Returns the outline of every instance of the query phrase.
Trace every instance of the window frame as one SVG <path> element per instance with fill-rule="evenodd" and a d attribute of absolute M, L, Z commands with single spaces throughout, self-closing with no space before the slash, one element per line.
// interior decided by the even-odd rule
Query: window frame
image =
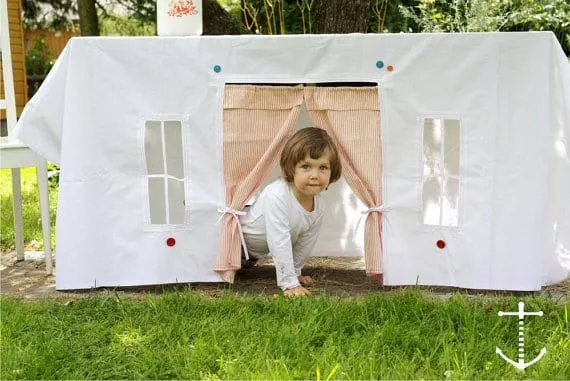
<path fill-rule="evenodd" d="M 165 231 L 188 230 L 191 228 L 189 181 L 187 174 L 188 162 L 187 164 L 188 156 L 186 152 L 189 142 L 189 116 L 178 114 L 153 114 L 140 118 L 139 137 L 138 137 L 141 156 L 141 184 L 143 188 L 144 219 L 143 226 L 143 231 Z M 160 122 L 161 130 L 161 139 L 165 139 L 164 129 L 165 122 L 180 122 L 182 171 L 183 178 L 179 179 L 167 173 L 167 168 L 163 168 L 162 174 L 150 174 L 148 170 L 146 146 L 146 130 L 147 122 Z M 151 214 L 149 180 L 159 178 L 168 183 L 169 179 L 174 179 L 183 183 L 184 197 L 184 203 L 183 208 L 184 218 L 183 223 L 171 223 L 157 224 L 151 222 Z M 168 218 L 170 205 L 168 195 L 168 185 L 165 185 L 165 218 Z M 166 148 L 166 141 L 161 140 L 162 148 Z M 165 152 L 163 149 L 163 160 L 167 162 Z"/>
<path fill-rule="evenodd" d="M 464 164 L 465 146 L 464 138 L 465 132 L 465 122 L 463 118 L 456 114 L 425 114 L 417 118 L 417 127 L 419 132 L 418 157 L 418 224 L 422 227 L 429 230 L 445 231 L 449 233 L 460 233 L 463 225 L 463 215 L 462 211 L 463 197 L 463 178 L 462 173 L 464 173 L 463 162 Z M 437 178 L 433 176 L 426 176 L 424 173 L 425 158 L 424 153 L 424 127 L 427 119 L 435 120 L 438 119 L 444 121 L 445 127 L 445 120 L 452 120 L 457 121 L 459 130 L 459 136 L 458 175 L 449 177 L 457 180 L 457 225 L 451 225 L 443 224 L 442 218 L 444 205 L 440 202 L 440 217 L 439 224 L 429 224 L 424 221 L 424 185 L 427 179 Z M 447 177 L 444 173 L 440 173 L 439 178 L 442 185 Z M 440 149 L 444 152 L 445 144 L 444 138 L 440 143 Z M 440 160 L 444 160 L 445 156 L 443 153 Z M 442 186 L 441 195 L 445 193 Z M 445 136 L 445 132 L 441 135 Z"/>

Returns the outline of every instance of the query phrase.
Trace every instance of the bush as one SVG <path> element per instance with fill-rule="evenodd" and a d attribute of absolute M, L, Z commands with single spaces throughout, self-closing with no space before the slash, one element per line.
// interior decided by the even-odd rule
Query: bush
<path fill-rule="evenodd" d="M 48 162 L 47 164 L 48 174 L 48 179 L 49 187 L 52 189 L 57 190 L 59 185 L 59 181 L 60 169 L 57 165 L 52 162 Z"/>
<path fill-rule="evenodd" d="M 416 6 L 410 7 L 400 6 L 400 10 L 405 17 L 417 25 L 421 32 L 479 32 L 502 31 L 551 31 L 556 35 L 567 55 L 570 55 L 570 4 L 565 0 L 454 0 L 450 2 L 441 0 L 419 0 Z"/>
<path fill-rule="evenodd" d="M 45 41 L 45 34 L 39 39 L 35 40 L 31 48 L 26 55 L 25 59 L 26 65 L 26 74 L 28 78 L 28 96 L 32 97 L 40 86 L 48 72 L 50 71 L 54 63 L 51 50 Z"/>
<path fill-rule="evenodd" d="M 514 31 L 542 31 L 547 30 L 551 31 L 555 34 L 562 46 L 567 56 L 570 55 L 570 3 L 565 0 L 544 0 L 538 1 L 518 0 L 512 2 L 512 6 L 507 9 L 506 22 L 501 30 Z"/>
<path fill-rule="evenodd" d="M 486 32 L 499 30 L 503 21 L 502 15 L 503 11 L 501 0 L 455 0 L 451 2 L 431 0 L 420 0 L 415 11 L 409 8 L 400 8 L 405 16 L 412 19 L 418 26 L 422 32 Z"/>
<path fill-rule="evenodd" d="M 156 35 L 156 22 L 145 21 L 140 19 L 118 16 L 108 14 L 106 15 L 101 15 L 99 18 L 100 31 L 102 36 L 152 36 Z"/>
<path fill-rule="evenodd" d="M 54 63 L 52 57 L 52 53 L 50 47 L 46 44 L 45 39 L 45 35 L 42 35 L 40 39 L 35 40 L 31 48 L 26 55 L 25 59 L 26 65 L 26 71 L 27 75 L 47 75 Z"/>

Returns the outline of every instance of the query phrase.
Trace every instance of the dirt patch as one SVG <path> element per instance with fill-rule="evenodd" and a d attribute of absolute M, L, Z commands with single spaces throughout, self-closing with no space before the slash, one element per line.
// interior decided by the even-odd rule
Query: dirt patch
<path fill-rule="evenodd" d="M 24 261 L 17 261 L 15 252 L 2 252 L 0 259 L 0 291 L 2 296 L 10 295 L 9 296 L 29 298 L 38 298 L 55 296 L 57 292 L 55 289 L 55 276 L 46 274 L 45 264 L 43 258 L 43 253 L 37 254 L 34 252 L 26 252 Z"/>
<path fill-rule="evenodd" d="M 95 293 L 108 293 L 110 289 L 106 288 L 88 290 L 66 291 L 55 291 L 55 276 L 46 274 L 43 256 L 33 252 L 26 252 L 26 260 L 18 261 L 14 252 L 1 253 L 1 294 L 10 296 L 34 299 L 48 297 L 60 297 L 83 296 Z M 313 277 L 315 284 L 311 289 L 313 293 L 346 296 L 360 295 L 384 289 L 378 280 L 366 276 L 363 262 L 361 258 L 311 258 L 306 267 L 304 273 Z M 116 289 L 122 293 L 130 294 L 134 296 L 149 293 L 159 293 L 166 289 L 183 289 L 190 288 L 203 294 L 216 295 L 226 291 L 238 294 L 263 295 L 273 295 L 279 293 L 275 279 L 275 270 L 270 260 L 260 260 L 256 266 L 239 271 L 234 284 L 216 283 L 200 283 L 131 287 L 123 287 Z"/>
<path fill-rule="evenodd" d="M 46 274 L 42 252 L 27 252 L 25 261 L 17 261 L 15 252 L 5 252 L 0 254 L 0 295 L 29 299 L 60 297 L 69 299 L 97 294 L 107 294 L 111 291 L 134 297 L 140 297 L 150 293 L 161 293 L 165 290 L 185 289 L 189 288 L 204 295 L 213 296 L 225 293 L 256 295 L 275 295 L 279 293 L 275 280 L 275 270 L 270 259 L 262 260 L 254 267 L 239 271 L 234 284 L 216 283 L 200 283 L 131 287 L 123 287 L 116 289 L 103 288 L 89 290 L 67 291 L 55 291 L 55 276 Z M 314 257 L 309 260 L 303 273 L 313 276 L 314 284 L 310 289 L 313 294 L 346 297 L 357 297 L 367 294 L 381 292 L 391 292 L 401 287 L 383 287 L 380 279 L 365 276 L 363 258 L 337 257 Z M 442 287 L 420 287 L 444 298 L 457 291 L 470 295 L 526 295 L 535 293 L 523 292 L 507 292 L 470 290 Z M 570 300 L 570 278 L 561 283 L 544 288 L 540 293 L 558 300 Z"/>

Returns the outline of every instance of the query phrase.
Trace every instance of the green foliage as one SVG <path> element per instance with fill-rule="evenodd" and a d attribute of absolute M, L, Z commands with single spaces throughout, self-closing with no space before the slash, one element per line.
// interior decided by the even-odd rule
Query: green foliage
<path fill-rule="evenodd" d="M 245 21 L 246 27 L 253 32 L 259 34 L 294 34 L 313 33 L 312 26 L 314 22 L 314 17 L 312 10 L 313 0 L 244 0 L 242 9 L 240 4 L 234 4 L 233 7 L 238 7 L 241 14 L 240 19 Z M 235 15 L 236 10 L 229 12 Z"/>
<path fill-rule="evenodd" d="M 54 64 L 53 56 L 50 48 L 45 41 L 45 35 L 42 35 L 39 39 L 35 40 L 31 48 L 27 53 L 25 58 L 26 66 L 26 74 L 28 78 L 27 82 L 28 88 L 28 97 L 32 97 L 40 86 L 43 80 Z"/>
<path fill-rule="evenodd" d="M 69 27 L 73 25 L 73 21 L 77 14 L 77 5 L 75 0 L 22 0 L 23 16 L 23 22 L 26 27 L 31 28 L 48 28 L 56 30 Z"/>
<path fill-rule="evenodd" d="M 23 228 L 24 236 L 24 245 L 28 246 L 34 241 L 39 243 L 39 248 L 43 247 L 43 238 L 41 226 L 41 216 L 40 212 L 36 173 L 33 168 L 23 168 L 20 170 L 21 176 L 22 202 Z M 5 250 L 15 249 L 13 207 L 12 182 L 11 170 L 3 168 L 0 172 L 0 249 Z M 50 189 L 49 198 L 50 218 L 52 238 L 52 248 L 55 241 L 55 217 L 56 213 L 58 192 L 55 184 L 54 179 L 50 179 Z M 53 170 L 53 166 L 48 164 L 48 173 Z"/>
<path fill-rule="evenodd" d="M 156 23 L 156 0 L 115 0 L 114 2 L 127 11 L 129 18 L 133 18 L 143 24 L 149 24 Z M 111 12 L 116 14 L 118 12 Z M 109 8 L 108 4 L 106 8 Z"/>
<path fill-rule="evenodd" d="M 117 292 L 77 299 L 73 304 L 66 304 L 61 298 L 31 302 L 21 299 L 3 298 L 1 305 L 2 344 L 0 354 L 2 361 L 0 379 L 330 379 L 567 379 L 570 371 L 568 307 L 547 298 L 529 297 L 522 298 L 530 311 L 544 311 L 545 316 L 526 318 L 525 352 L 534 357 L 545 346 L 548 355 L 522 373 L 495 355 L 495 348 L 500 346 L 513 360 L 517 357 L 518 323 L 516 317 L 497 317 L 497 311 L 517 311 L 518 297 L 472 298 L 458 294 L 444 300 L 413 290 L 371 295 L 361 298 L 308 297 L 295 299 L 239 296 L 220 290 L 221 296 L 209 298 L 191 291 L 171 292 L 139 298 L 121 298 Z"/>
<path fill-rule="evenodd" d="M 413 6 L 400 6 L 400 12 L 408 19 L 415 23 L 421 32 L 479 32 L 502 31 L 535 31 L 550 30 L 556 35 L 567 54 L 570 54 L 570 4 L 565 0 L 455 0 L 451 1 L 437 0 L 418 0 L 417 5 Z"/>
<path fill-rule="evenodd" d="M 315 22 L 313 6 L 314 0 L 245 0 L 243 10 L 239 1 L 227 0 L 225 8 L 232 14 L 242 20 L 246 20 L 246 25 L 252 32 L 260 34 L 307 34 L 314 33 L 313 26 Z M 373 0 L 371 5 L 368 31 L 373 33 L 390 32 L 412 31 L 413 22 L 399 12 L 399 5 L 410 6 L 416 4 L 416 0 Z"/>
<path fill-rule="evenodd" d="M 35 40 L 32 46 L 26 55 L 25 59 L 26 65 L 26 71 L 27 75 L 46 75 L 54 64 L 52 57 L 52 53 L 49 46 L 45 43 L 45 35 L 42 35 L 39 39 Z"/>
<path fill-rule="evenodd" d="M 506 22 L 501 30 L 510 31 L 527 31 L 531 30 L 536 31 L 550 30 L 556 35 L 567 55 L 570 55 L 570 3 L 566 0 L 515 0 L 508 2 L 506 13 Z"/>
<path fill-rule="evenodd" d="M 411 7 L 417 4 L 417 0 L 372 0 L 372 9 L 370 13 L 368 33 L 379 33 L 388 32 L 392 33 L 407 32 L 411 32 L 418 31 L 414 21 L 408 17 L 406 17 L 399 11 L 400 7 Z"/>
<path fill-rule="evenodd" d="M 116 16 L 107 14 L 99 16 L 100 34 L 103 36 L 152 36 L 156 35 L 156 22 L 151 22 L 136 18 Z"/>
<path fill-rule="evenodd" d="M 419 0 L 415 7 L 407 7 L 401 6 L 400 10 L 405 17 L 414 21 L 422 32 L 486 32 L 499 30 L 504 22 L 506 21 L 503 16 L 505 7 L 502 0 L 455 0 L 451 1 L 433 0 Z"/>
<path fill-rule="evenodd" d="M 49 185 L 52 191 L 57 191 L 59 184 L 59 179 L 60 169 L 56 164 L 52 162 L 48 162 L 47 166 L 48 174 L 48 179 Z"/>
<path fill-rule="evenodd" d="M 241 8 L 241 1 L 239 0 L 218 0 L 218 2 L 222 7 L 224 10 L 237 19 L 240 20 L 243 18 L 243 12 Z"/>

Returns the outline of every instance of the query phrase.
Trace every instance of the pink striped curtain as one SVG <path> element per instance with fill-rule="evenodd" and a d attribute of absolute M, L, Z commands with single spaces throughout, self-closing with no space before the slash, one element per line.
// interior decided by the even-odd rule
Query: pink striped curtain
<path fill-rule="evenodd" d="M 294 87 L 227 85 L 225 89 L 223 109 L 223 167 L 226 192 L 226 207 L 235 210 L 242 210 L 246 203 L 263 183 L 272 169 L 278 161 L 285 142 L 293 133 L 303 99 L 303 91 L 301 87 Z M 237 215 L 225 214 L 221 246 L 215 269 L 226 282 L 233 283 L 236 270 L 241 267 L 241 242 L 238 227 Z"/>
<path fill-rule="evenodd" d="M 357 88 L 343 87 L 334 88 L 318 87 L 309 87 L 304 89 L 306 105 L 311 117 L 318 127 L 325 129 L 335 142 L 341 156 L 343 174 L 348 184 L 360 200 L 369 208 L 378 207 L 382 204 L 381 162 L 382 158 L 381 148 L 379 90 L 375 87 L 361 87 Z M 382 273 L 381 225 L 382 221 L 380 213 L 371 212 L 366 216 L 364 237 L 365 261 L 367 275 L 377 275 Z"/>

